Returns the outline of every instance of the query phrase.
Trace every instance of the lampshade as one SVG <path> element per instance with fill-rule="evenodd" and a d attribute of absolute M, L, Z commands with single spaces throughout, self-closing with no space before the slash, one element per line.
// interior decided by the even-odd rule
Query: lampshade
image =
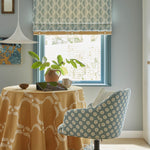
<path fill-rule="evenodd" d="M 19 21 L 19 0 L 18 1 L 18 19 L 17 26 L 15 31 L 8 39 L 0 41 L 0 43 L 7 43 L 10 44 L 8 43 L 13 44 L 34 44 L 38 42 L 34 41 L 33 41 L 26 37 L 21 29 Z"/>

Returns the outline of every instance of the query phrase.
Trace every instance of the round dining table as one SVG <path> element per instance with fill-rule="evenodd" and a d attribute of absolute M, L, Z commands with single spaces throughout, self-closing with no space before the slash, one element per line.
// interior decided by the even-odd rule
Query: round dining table
<path fill-rule="evenodd" d="M 81 150 L 89 144 L 89 139 L 85 139 L 76 137 L 71 137 L 58 134 L 57 129 L 59 125 L 63 122 L 64 115 L 66 111 L 70 109 L 81 108 L 85 108 L 86 104 L 84 99 L 83 88 L 76 86 L 71 86 L 68 90 L 54 91 L 44 91 L 36 90 L 36 85 L 30 85 L 26 90 L 22 89 L 18 86 L 10 86 L 3 88 L 0 97 L 0 150 Z"/>

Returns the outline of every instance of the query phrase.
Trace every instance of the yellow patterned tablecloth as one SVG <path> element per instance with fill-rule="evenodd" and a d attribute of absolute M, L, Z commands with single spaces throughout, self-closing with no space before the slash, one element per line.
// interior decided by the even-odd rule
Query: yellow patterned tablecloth
<path fill-rule="evenodd" d="M 20 89 L 19 86 L 10 86 L 3 89 L 0 98 L 0 150 L 81 150 L 85 145 L 89 143 L 89 140 L 76 137 L 69 137 L 61 135 L 57 133 L 57 127 L 63 122 L 64 114 L 67 110 L 77 108 L 84 108 L 85 104 L 82 87 L 73 86 L 66 91 L 53 91 L 45 92 L 36 90 L 35 85 L 30 85 L 28 89 L 24 90 Z"/>

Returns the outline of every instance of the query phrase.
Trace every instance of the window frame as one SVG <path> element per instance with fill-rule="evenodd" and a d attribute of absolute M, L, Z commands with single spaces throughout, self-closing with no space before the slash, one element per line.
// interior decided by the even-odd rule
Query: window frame
<path fill-rule="evenodd" d="M 99 81 L 73 81 L 72 85 L 89 86 L 111 86 L 111 35 L 102 35 L 101 40 L 101 63 L 101 79 L 103 80 Z M 37 41 L 37 44 L 34 45 L 34 47 L 33 51 L 39 55 L 40 59 L 45 55 L 45 49 L 44 51 L 45 43 L 45 39 L 44 35 L 35 35 L 33 39 Z M 44 71 L 40 71 L 39 69 L 33 69 L 33 83 L 40 82 L 44 82 Z"/>

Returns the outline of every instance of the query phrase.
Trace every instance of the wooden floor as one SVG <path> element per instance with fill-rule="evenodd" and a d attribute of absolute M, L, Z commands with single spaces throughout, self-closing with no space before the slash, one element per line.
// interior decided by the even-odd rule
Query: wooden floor
<path fill-rule="evenodd" d="M 101 143 L 100 150 L 150 150 L 150 145 L 148 145 L 144 139 L 123 139 L 119 138 L 121 139 L 106 140 L 103 140 Z"/>

